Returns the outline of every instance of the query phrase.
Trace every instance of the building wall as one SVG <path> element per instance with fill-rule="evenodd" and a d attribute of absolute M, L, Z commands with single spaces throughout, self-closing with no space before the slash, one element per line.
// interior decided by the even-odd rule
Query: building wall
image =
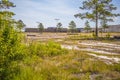
<path fill-rule="evenodd" d="M 120 25 L 112 25 L 108 27 L 107 31 L 110 32 L 120 32 Z"/>
<path fill-rule="evenodd" d="M 25 28 L 25 32 L 39 32 L 39 29 L 37 28 Z"/>
<path fill-rule="evenodd" d="M 107 29 L 105 29 L 105 32 L 120 32 L 120 25 L 110 25 L 110 27 L 109 25 Z M 49 27 L 45 29 L 44 32 L 57 32 L 57 31 L 56 27 Z M 27 28 L 26 27 L 25 32 L 39 32 L 39 29 L 37 28 Z M 77 28 L 77 32 L 85 32 L 84 28 Z M 63 29 L 59 32 L 68 32 L 69 29 L 67 28 L 61 28 Z M 96 30 L 95 29 L 95 28 L 91 28 L 91 32 Z M 101 28 L 97 29 L 100 31 L 101 31 Z M 104 30 L 103 29 L 103 31 L 104 31 Z"/>

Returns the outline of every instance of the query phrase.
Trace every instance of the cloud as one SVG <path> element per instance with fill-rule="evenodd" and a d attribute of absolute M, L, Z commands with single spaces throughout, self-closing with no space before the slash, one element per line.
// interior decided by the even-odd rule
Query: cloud
<path fill-rule="evenodd" d="M 82 3 L 81 2 L 85 0 L 9 0 L 15 3 L 16 5 L 16 7 L 12 9 L 11 9 L 14 13 L 15 11 L 16 16 L 13 18 L 18 19 L 22 19 L 27 26 L 28 27 L 34 27 L 38 25 L 36 22 L 41 22 L 47 27 L 52 26 L 56 26 L 56 21 L 53 19 L 58 18 L 59 18 L 62 23 L 64 27 L 67 27 L 69 22 L 72 20 L 76 21 L 77 27 L 83 27 L 84 25 L 85 20 L 76 19 L 74 16 L 74 14 L 81 12 L 81 13 L 84 11 L 80 10 L 79 11 L 79 7 L 80 7 Z M 92 22 L 91 25 L 93 24 Z"/>
<path fill-rule="evenodd" d="M 17 1 L 13 1 L 17 6 L 16 8 L 12 9 L 16 14 L 15 18 L 17 19 L 21 18 L 19 19 L 23 19 L 23 20 L 29 28 L 30 27 L 37 26 L 36 21 L 39 21 L 44 23 L 47 27 L 50 26 L 55 26 L 56 24 L 57 23 L 53 20 L 56 18 L 60 18 L 61 22 L 64 22 L 62 23 L 66 25 L 63 26 L 67 26 L 68 22 L 68 21 L 73 20 L 69 18 L 75 18 L 73 17 L 76 12 L 77 14 L 77 10 L 72 7 L 68 4 L 67 5 L 68 1 L 67 3 L 68 0 L 56 0 L 52 1 L 48 0 L 43 0 L 39 1 L 39 0 L 38 1 L 30 0 L 15 0 Z M 31 22 L 33 23 L 30 23 Z"/>

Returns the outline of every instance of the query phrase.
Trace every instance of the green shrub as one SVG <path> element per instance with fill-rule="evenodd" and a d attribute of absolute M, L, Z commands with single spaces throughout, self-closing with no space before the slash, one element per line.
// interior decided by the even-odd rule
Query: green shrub
<path fill-rule="evenodd" d="M 84 73 L 85 72 L 98 73 L 103 73 L 109 70 L 108 65 L 101 61 L 93 61 L 85 60 L 83 63 L 82 68 Z M 87 64 L 87 65 L 86 66 L 86 64 Z"/>
<path fill-rule="evenodd" d="M 120 63 L 118 64 L 112 65 L 112 70 L 120 72 Z"/>
<path fill-rule="evenodd" d="M 13 27 L 10 26 L 10 27 L 6 25 L 4 29 L 2 31 L 1 29 L 0 42 L 0 78 L 3 80 L 7 80 L 12 79 L 13 75 L 17 74 L 19 70 L 18 63 L 19 61 L 23 59 L 24 55 L 23 51 L 22 53 L 23 49 L 23 45 L 21 44 L 21 40 L 19 34 L 15 31 Z"/>
<path fill-rule="evenodd" d="M 48 56 L 54 56 L 62 54 L 66 54 L 67 52 L 67 50 L 66 49 L 62 49 L 60 45 L 61 44 L 56 43 L 52 41 L 47 42 L 49 43 L 42 44 L 44 43 L 35 42 L 31 43 L 28 47 L 28 51 L 30 55 L 33 55 L 34 54 L 41 57 Z"/>
<path fill-rule="evenodd" d="M 110 39 L 110 33 L 107 33 L 106 38 L 109 39 Z"/>
<path fill-rule="evenodd" d="M 80 80 L 90 80 L 90 73 L 87 73 L 83 76 L 82 76 Z"/>

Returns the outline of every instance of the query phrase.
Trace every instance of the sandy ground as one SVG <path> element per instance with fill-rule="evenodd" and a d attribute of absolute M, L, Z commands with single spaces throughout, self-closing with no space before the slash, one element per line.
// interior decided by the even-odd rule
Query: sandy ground
<path fill-rule="evenodd" d="M 120 44 L 116 44 L 109 42 L 111 43 L 106 43 L 98 41 L 89 41 L 83 40 L 85 41 L 77 41 L 76 45 L 75 43 L 74 45 L 74 41 L 65 41 L 67 42 L 65 43 L 69 43 L 69 45 L 67 45 L 63 43 L 61 45 L 62 48 L 70 49 L 79 50 L 98 53 L 101 55 L 91 54 L 93 53 L 88 53 L 88 54 L 97 58 L 100 59 L 104 60 L 106 62 L 110 61 L 118 63 L 119 61 L 120 63 Z M 70 36 L 66 34 L 68 33 L 42 33 L 44 34 L 36 33 L 26 33 L 26 35 L 27 39 L 34 40 L 44 41 L 48 40 L 53 39 L 57 42 L 61 42 L 61 41 L 65 42 L 64 40 L 66 38 Z M 111 55 L 119 55 L 119 57 L 114 57 L 104 56 L 104 54 Z M 84 46 L 86 47 L 81 47 Z"/>
<path fill-rule="evenodd" d="M 116 55 L 120 56 L 120 53 L 116 52 L 112 52 L 111 50 L 119 50 L 120 49 L 120 45 L 114 44 L 109 43 L 111 44 L 107 43 L 99 42 L 90 42 L 86 41 L 88 42 L 79 42 L 78 45 L 61 45 L 62 48 L 70 49 L 79 50 L 91 52 L 98 53 L 101 55 L 91 54 L 93 53 L 87 53 L 90 55 L 95 57 L 99 59 L 101 59 L 108 63 L 109 61 L 109 63 L 113 62 L 117 63 L 120 62 L 120 58 L 118 57 L 114 57 L 104 56 L 104 54 L 111 55 Z M 87 46 L 84 48 L 80 48 L 77 46 Z"/>
<path fill-rule="evenodd" d="M 68 37 L 67 33 L 41 33 L 43 34 L 37 33 L 26 33 L 26 37 L 29 39 L 43 40 L 54 39 L 62 39 Z"/>

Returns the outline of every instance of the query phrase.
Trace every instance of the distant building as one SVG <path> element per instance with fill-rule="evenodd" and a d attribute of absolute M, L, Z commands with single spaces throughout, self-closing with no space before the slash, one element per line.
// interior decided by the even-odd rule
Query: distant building
<path fill-rule="evenodd" d="M 120 25 L 108 25 L 108 28 L 104 29 L 102 28 L 98 28 L 98 31 L 101 32 L 101 31 L 104 32 L 120 32 Z M 96 28 L 91 28 L 91 32 L 95 32 L 96 30 Z"/>
<path fill-rule="evenodd" d="M 25 28 L 25 32 L 39 32 L 39 29 L 37 28 Z"/>
<path fill-rule="evenodd" d="M 107 29 L 106 28 L 107 32 L 120 32 L 120 25 L 109 25 Z"/>
<path fill-rule="evenodd" d="M 68 29 L 67 28 L 63 28 L 62 27 L 61 32 L 68 32 Z"/>
<path fill-rule="evenodd" d="M 47 27 L 49 28 L 45 29 L 45 32 L 56 32 L 57 28 L 55 27 Z"/>
<path fill-rule="evenodd" d="M 49 27 L 45 29 L 44 28 L 44 32 L 57 32 L 57 28 L 55 27 Z M 25 28 L 25 32 L 39 32 L 39 29 L 37 28 Z M 67 32 L 69 30 L 66 28 L 62 28 L 61 31 L 58 32 Z"/>
<path fill-rule="evenodd" d="M 120 25 L 109 25 L 108 28 L 105 29 L 105 32 L 120 32 Z M 44 32 L 57 32 L 57 28 L 55 27 L 49 27 L 45 29 L 44 28 Z M 39 32 L 39 29 L 37 28 L 25 28 L 25 32 Z M 85 28 L 76 28 L 76 32 L 87 32 L 83 29 Z M 62 28 L 61 31 L 58 32 L 68 32 L 69 31 L 68 28 Z M 95 32 L 96 28 L 91 28 L 90 32 Z M 103 31 L 104 33 L 104 29 L 100 28 L 98 28 L 98 29 L 99 32 Z"/>
<path fill-rule="evenodd" d="M 76 28 L 77 32 L 84 32 L 84 28 Z"/>

